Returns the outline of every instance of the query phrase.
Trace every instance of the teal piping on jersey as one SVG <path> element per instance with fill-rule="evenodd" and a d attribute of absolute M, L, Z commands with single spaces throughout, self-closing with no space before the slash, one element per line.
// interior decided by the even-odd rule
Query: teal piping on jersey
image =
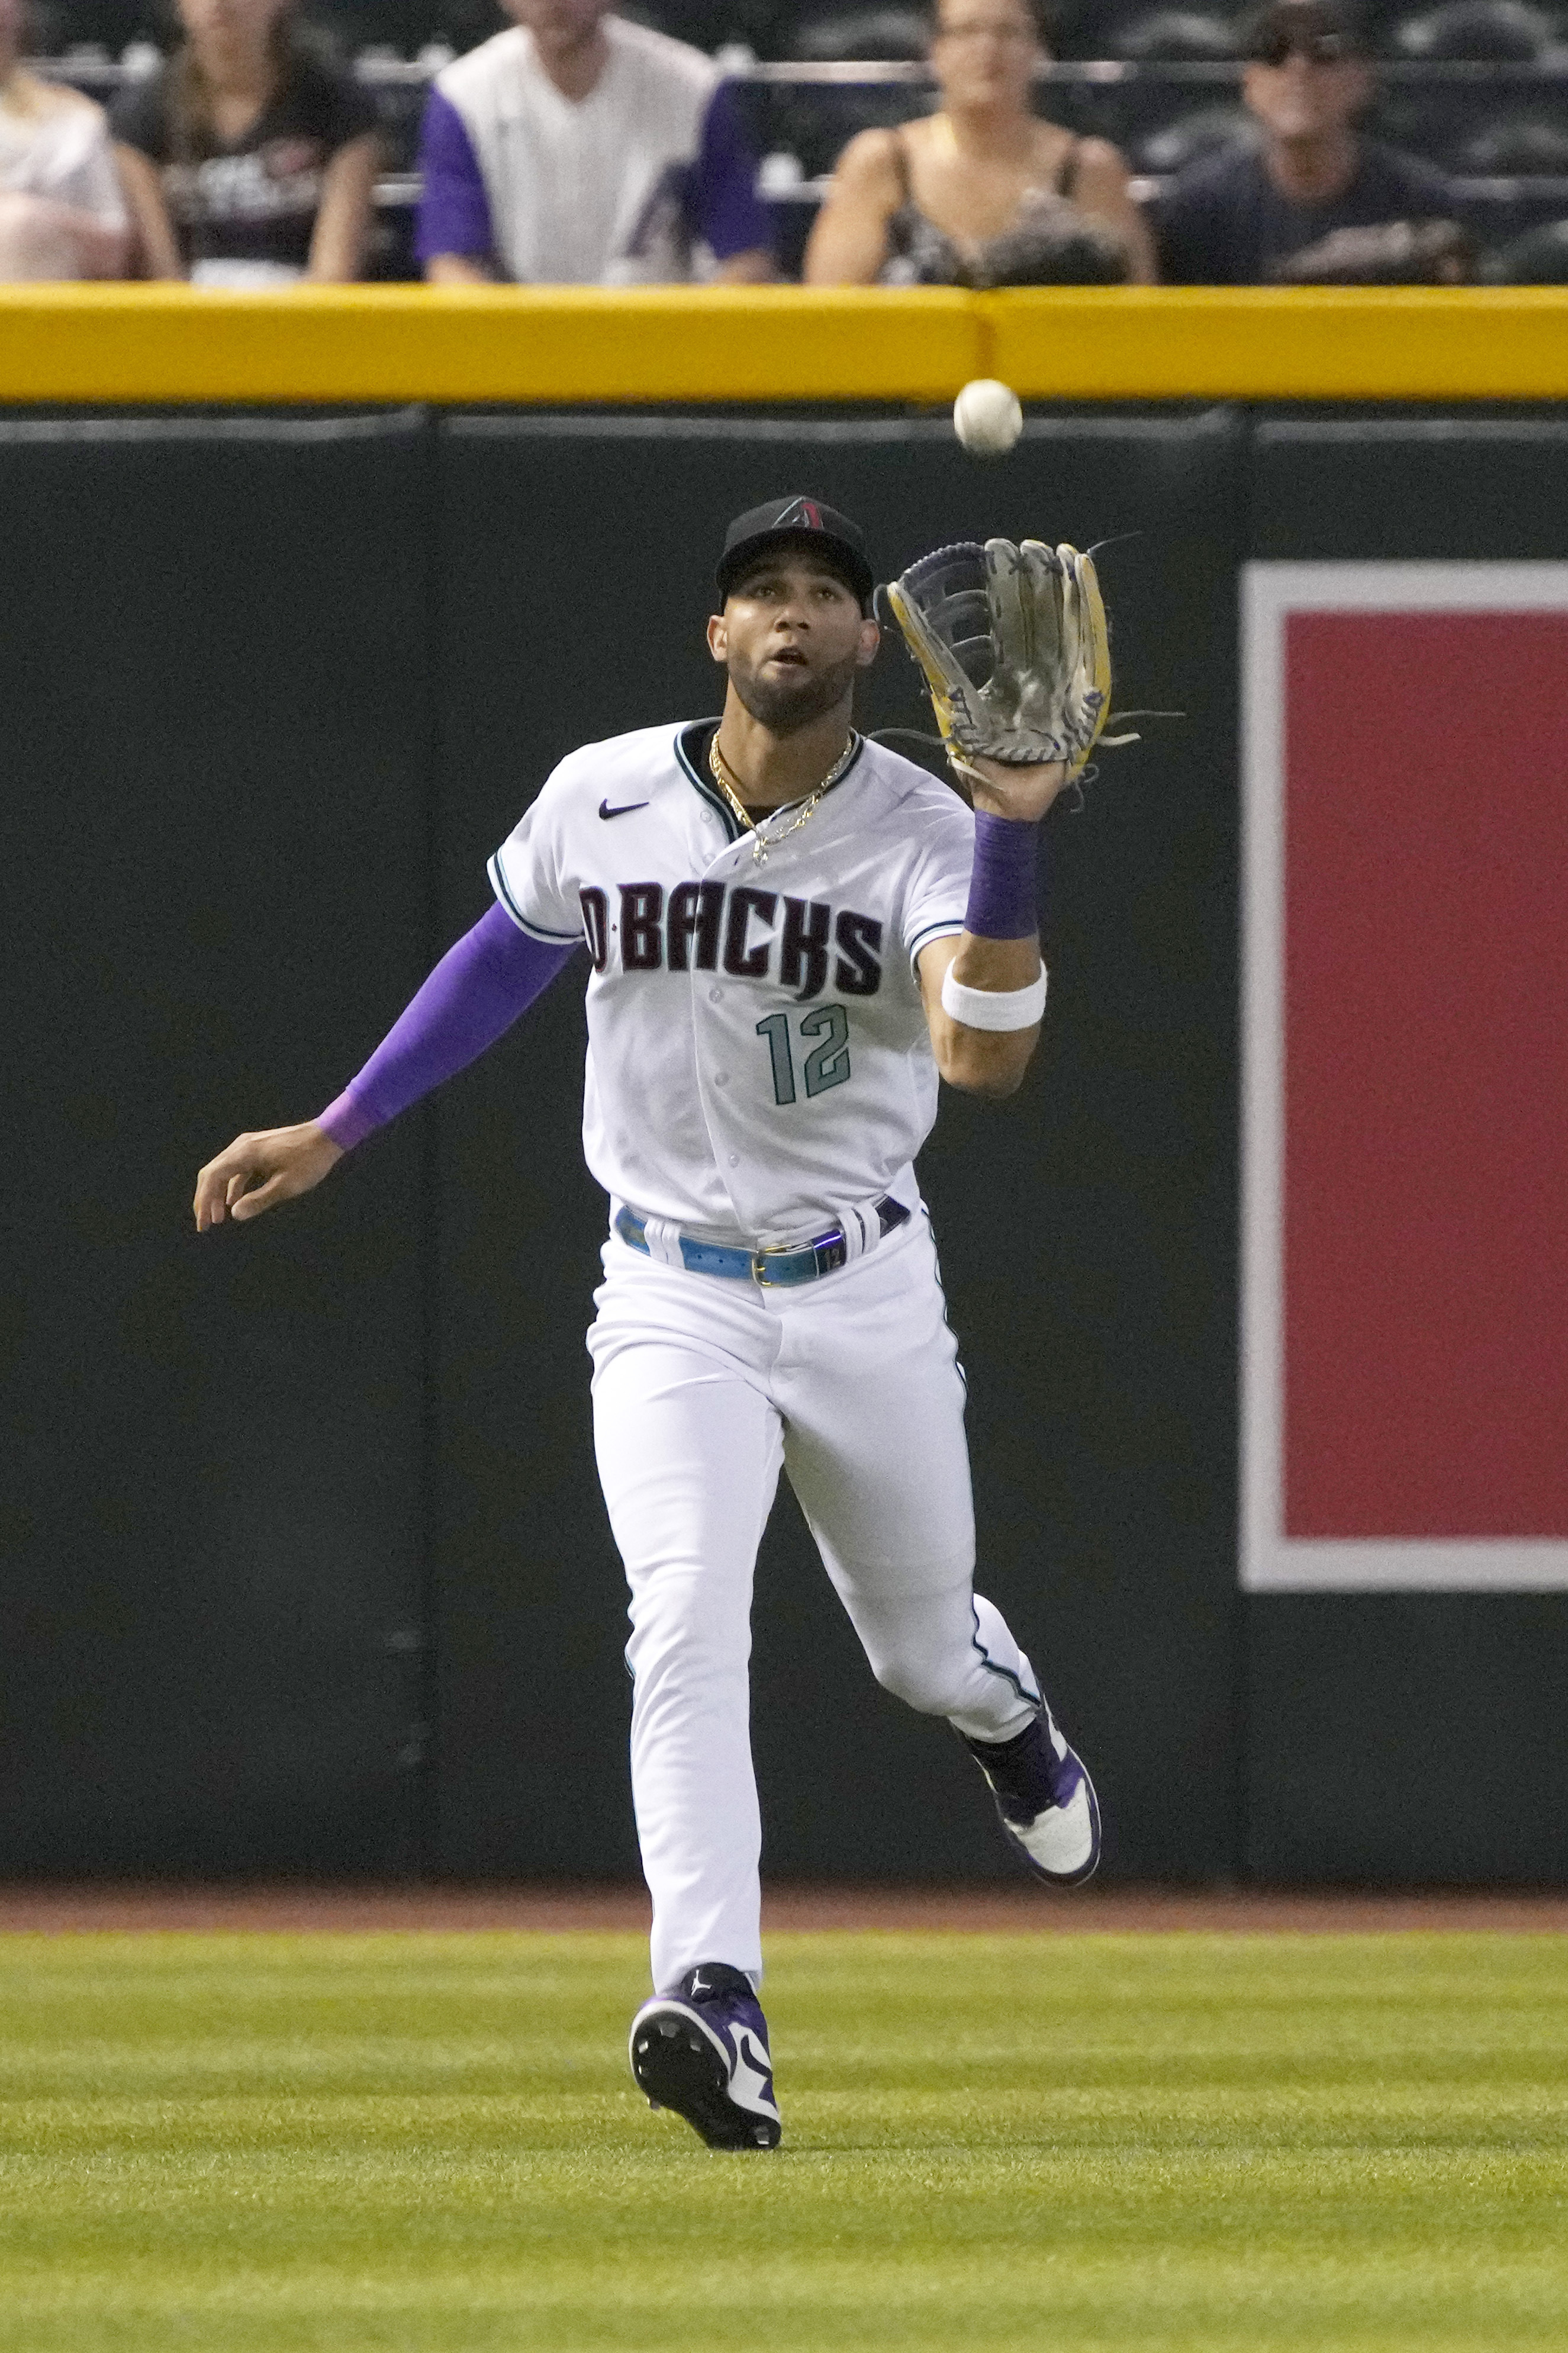
<path fill-rule="evenodd" d="M 920 1206 L 931 1235 L 933 1255 L 933 1265 L 944 1324 L 953 1338 L 954 1349 L 954 1366 L 967 1399 L 967 1376 L 961 1358 L 956 1334 L 952 1330 L 940 1264 L 940 1255 L 937 1250 L 934 1223 L 928 1205 L 922 1201 Z"/>
<path fill-rule="evenodd" d="M 924 945 L 936 937 L 960 935 L 964 928 L 964 917 L 944 918 L 929 924 L 918 934 L 910 949 L 910 965 L 918 979 L 918 958 Z"/>
<path fill-rule="evenodd" d="M 729 804 L 716 786 L 695 766 L 686 753 L 683 738 L 695 728 L 708 726 L 717 729 L 720 720 L 683 723 L 675 733 L 675 751 L 679 765 L 705 803 L 718 813 L 725 826 L 730 844 L 756 830 L 754 827 L 741 828 Z M 827 791 L 837 789 L 854 771 L 865 748 L 865 740 L 852 727 L 850 733 L 854 747 L 848 762 Z M 764 813 L 763 822 L 799 805 L 792 802 Z M 799 797 L 802 801 L 810 797 L 809 794 Z"/>
<path fill-rule="evenodd" d="M 1023 1701 L 1037 1708 L 1044 1708 L 1043 1696 L 1037 1688 L 1032 1692 L 1026 1689 L 1018 1676 L 992 1659 L 984 1647 L 980 1632 L 978 1615 L 972 1599 L 972 1615 L 973 1622 L 972 1647 L 977 1653 L 985 1670 L 1008 1683 Z"/>
<path fill-rule="evenodd" d="M 1016 1674 L 992 1659 L 985 1648 L 981 1635 L 978 1616 L 972 1595 L 972 1647 L 977 1653 L 985 1671 L 1005 1680 L 1026 1704 L 1043 1709 L 1043 1696 L 1037 1688 L 1031 1694 Z M 928 1206 L 922 1202 L 921 1207 L 931 1234 L 934 1269 L 944 1324 L 951 1333 L 952 1329 L 935 1242 L 934 1227 Z M 954 1367 L 967 1396 L 967 1380 L 957 1349 L 955 1335 Z"/>
<path fill-rule="evenodd" d="M 511 920 L 525 935 L 551 945 L 574 944 L 584 937 L 581 929 L 563 934 L 548 932 L 531 923 L 522 915 L 509 890 L 498 852 L 488 860 L 487 872 L 493 890 Z"/>

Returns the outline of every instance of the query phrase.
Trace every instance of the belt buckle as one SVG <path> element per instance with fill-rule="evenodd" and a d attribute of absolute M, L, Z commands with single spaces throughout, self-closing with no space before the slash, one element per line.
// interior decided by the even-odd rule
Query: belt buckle
<path fill-rule="evenodd" d="M 847 1240 L 841 1229 L 833 1229 L 792 1250 L 754 1251 L 752 1269 L 753 1280 L 762 1287 L 791 1287 L 797 1282 L 819 1278 L 841 1268 L 847 1261 Z M 795 1275 L 780 1285 L 767 1272 L 770 1259 L 799 1261 L 810 1257 L 813 1272 Z"/>
<path fill-rule="evenodd" d="M 798 1250 L 753 1250 L 752 1254 L 752 1280 L 768 1292 L 786 1292 L 793 1289 L 800 1275 L 784 1275 L 778 1281 L 769 1274 L 769 1259 L 781 1259 L 788 1264 L 805 1257 L 809 1250 L 816 1250 L 816 1242 L 802 1242 Z"/>

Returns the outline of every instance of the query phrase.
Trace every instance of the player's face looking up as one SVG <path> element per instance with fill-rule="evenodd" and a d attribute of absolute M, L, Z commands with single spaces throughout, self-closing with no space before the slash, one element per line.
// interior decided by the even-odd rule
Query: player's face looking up
<path fill-rule="evenodd" d="M 720 615 L 709 621 L 709 643 L 714 659 L 727 669 L 733 691 L 752 718 L 776 736 L 789 736 L 841 708 L 847 727 L 855 675 L 875 659 L 880 631 L 864 615 L 855 593 L 835 569 L 812 554 L 783 550 L 760 558 L 736 581 Z"/>

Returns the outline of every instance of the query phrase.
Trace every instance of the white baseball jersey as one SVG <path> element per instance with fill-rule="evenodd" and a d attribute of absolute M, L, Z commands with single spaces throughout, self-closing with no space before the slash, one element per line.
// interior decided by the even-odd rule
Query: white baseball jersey
<path fill-rule="evenodd" d="M 885 748 L 867 742 L 800 828 L 785 833 L 799 807 L 767 818 L 763 862 L 707 772 L 709 722 L 643 730 L 578 749 L 561 764 L 489 866 L 493 889 L 523 932 L 552 944 L 584 938 L 591 955 L 584 1138 L 588 1167 L 615 1201 L 707 1240 L 779 1248 L 806 1240 L 890 1191 L 910 1204 L 918 1198 L 911 1164 L 934 1123 L 939 1084 L 913 962 L 927 941 L 963 930 L 973 859 L 973 814 L 943 783 Z"/>

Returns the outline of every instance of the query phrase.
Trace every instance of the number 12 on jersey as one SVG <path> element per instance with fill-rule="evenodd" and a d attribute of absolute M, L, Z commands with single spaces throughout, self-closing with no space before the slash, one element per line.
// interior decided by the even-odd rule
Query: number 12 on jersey
<path fill-rule="evenodd" d="M 832 1004 L 818 1008 L 801 1018 L 799 1025 L 802 1039 L 821 1040 L 805 1057 L 803 1072 L 805 1094 L 808 1100 L 847 1082 L 850 1075 L 848 1014 L 841 1005 Z M 756 1024 L 756 1034 L 768 1039 L 775 1102 L 782 1106 L 796 1102 L 796 1084 L 788 1014 L 780 1010 Z"/>

